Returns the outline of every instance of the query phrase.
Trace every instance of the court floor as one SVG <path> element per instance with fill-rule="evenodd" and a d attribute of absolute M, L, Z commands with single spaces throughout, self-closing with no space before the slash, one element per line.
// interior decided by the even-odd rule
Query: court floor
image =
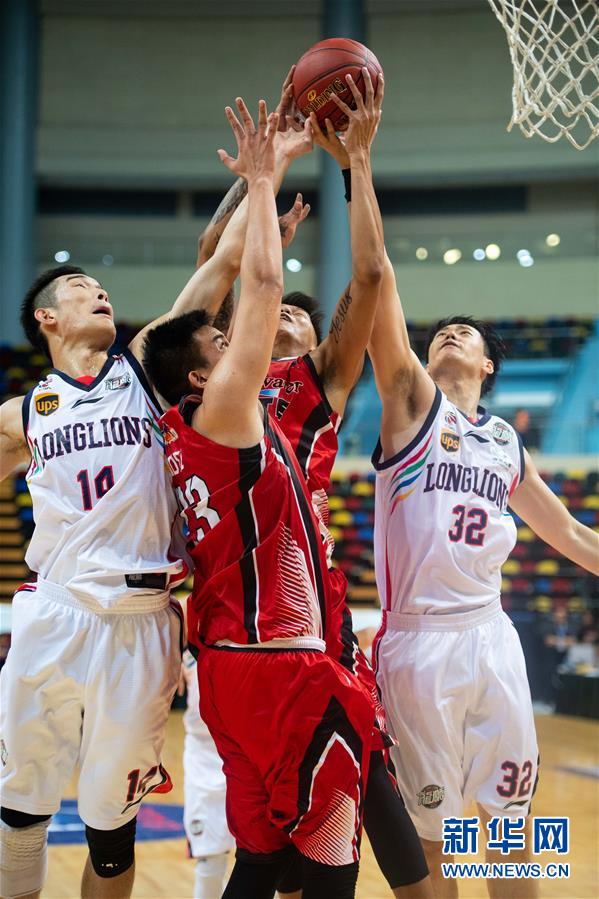
<path fill-rule="evenodd" d="M 542 855 L 540 861 L 568 861 L 572 873 L 568 880 L 541 881 L 542 899 L 597 899 L 599 891 L 599 723 L 562 716 L 538 716 L 536 721 L 541 755 L 541 776 L 533 810 L 534 815 L 570 817 L 570 852 L 568 856 Z M 192 896 L 193 864 L 186 856 L 186 845 L 183 839 L 140 842 L 137 847 L 137 875 L 133 896 L 147 898 L 181 899 Z M 50 846 L 48 879 L 43 894 L 44 899 L 75 899 L 79 894 L 79 881 L 87 850 L 80 845 Z M 182 803 L 182 753 L 183 729 L 181 712 L 173 711 L 169 721 L 164 761 L 174 780 L 174 789 L 170 794 L 151 798 L 156 803 Z M 365 839 L 357 895 L 358 899 L 382 899 L 391 895 L 374 862 L 370 848 Z M 484 899 L 487 895 L 483 881 L 470 880 L 460 882 L 460 896 L 464 899 Z M 67 798 L 75 796 L 74 783 Z M 478 859 L 483 860 L 482 851 Z"/>

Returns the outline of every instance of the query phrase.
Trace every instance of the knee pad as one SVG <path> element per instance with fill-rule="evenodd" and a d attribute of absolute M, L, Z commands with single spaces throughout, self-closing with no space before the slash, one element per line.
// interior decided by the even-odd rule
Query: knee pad
<path fill-rule="evenodd" d="M 6 899 L 10 899 L 40 891 L 43 886 L 47 871 L 47 834 L 50 818 L 46 815 L 42 821 L 15 826 L 11 826 L 4 821 L 6 811 L 23 818 L 38 818 L 42 816 L 31 816 L 6 809 L 0 817 L 0 895 Z"/>
<path fill-rule="evenodd" d="M 195 874 L 194 899 L 213 899 L 213 897 L 221 896 L 224 888 L 224 881 L 227 865 L 229 853 L 225 852 L 216 855 L 197 858 L 195 866 Z"/>
<path fill-rule="evenodd" d="M 108 878 L 116 877 L 128 870 L 134 862 L 134 851 L 136 828 L 136 817 L 115 830 L 97 830 L 86 825 L 86 835 L 92 867 L 99 877 Z"/>

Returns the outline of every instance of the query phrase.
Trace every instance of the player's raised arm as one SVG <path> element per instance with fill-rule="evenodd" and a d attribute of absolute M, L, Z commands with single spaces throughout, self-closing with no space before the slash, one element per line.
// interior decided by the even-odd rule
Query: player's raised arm
<path fill-rule="evenodd" d="M 239 273 L 248 219 L 247 184 L 244 177 L 240 177 L 226 196 L 214 217 L 218 222 L 214 229 L 208 228 L 201 239 L 201 247 L 196 264 L 201 264 L 180 293 L 170 311 L 151 322 L 139 332 L 130 344 L 131 351 L 142 362 L 144 341 L 149 331 L 169 319 L 197 310 L 205 310 L 210 317 L 215 317 Z M 278 191 L 293 160 L 311 151 L 313 146 L 310 123 L 305 126 L 298 124 L 293 116 L 286 114 L 293 111 L 289 106 L 291 95 L 289 87 L 292 69 L 284 84 L 277 111 L 285 122 L 284 129 L 276 135 L 275 152 L 274 191 Z M 282 245 L 286 246 L 291 242 L 297 227 L 309 214 L 310 208 L 298 194 L 292 207 L 279 221 Z"/>
<path fill-rule="evenodd" d="M 328 336 L 312 355 L 317 368 L 321 372 L 329 401 L 335 410 L 342 413 L 350 391 L 361 372 L 364 354 L 372 325 L 382 279 L 384 262 L 384 238 L 382 221 L 372 179 L 370 151 L 380 121 L 384 87 L 382 73 L 379 78 L 375 94 L 368 70 L 362 69 L 367 94 L 364 99 L 348 74 L 347 81 L 357 109 L 352 110 L 334 94 L 333 99 L 349 119 L 349 125 L 345 135 L 344 147 L 351 175 L 352 200 L 350 210 L 350 223 L 352 258 L 352 275 L 350 285 L 338 302 Z M 315 141 L 330 152 L 328 137 L 335 135 L 329 122 L 327 138 L 322 135 L 313 116 L 312 122 Z"/>
<path fill-rule="evenodd" d="M 22 418 L 23 397 L 14 397 L 0 406 L 0 480 L 6 479 L 17 467 L 30 461 L 30 453 L 24 436 Z"/>
<path fill-rule="evenodd" d="M 278 326 L 283 282 L 281 245 L 273 185 L 275 164 L 274 140 L 278 118 L 276 112 L 267 117 L 265 101 L 260 101 L 257 128 L 243 101 L 238 97 L 237 104 L 242 123 L 228 107 L 227 115 L 238 144 L 238 155 L 236 160 L 220 149 L 219 157 L 231 171 L 244 177 L 248 184 L 248 221 L 241 267 L 241 289 L 236 318 L 228 350 L 210 375 L 203 392 L 203 402 L 194 416 L 193 425 L 203 434 L 220 443 L 233 446 L 247 446 L 257 443 L 262 437 L 263 427 L 258 400 L 258 395 L 267 371 Z"/>
<path fill-rule="evenodd" d="M 568 511 L 541 478 L 528 452 L 525 449 L 525 476 L 511 496 L 509 504 L 516 513 L 540 538 L 569 559 L 599 577 L 599 534 L 577 521 Z"/>

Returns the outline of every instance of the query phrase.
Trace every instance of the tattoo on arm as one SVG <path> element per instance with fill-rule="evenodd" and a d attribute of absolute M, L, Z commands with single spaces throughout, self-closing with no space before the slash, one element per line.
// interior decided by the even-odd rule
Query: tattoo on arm
<path fill-rule="evenodd" d="M 228 214 L 236 209 L 240 205 L 247 193 L 248 189 L 247 181 L 239 177 L 222 200 L 211 220 L 211 225 L 218 225 Z"/>
<path fill-rule="evenodd" d="M 352 302 L 352 297 L 350 293 L 350 287 L 349 284 L 337 307 L 330 329 L 330 334 L 333 338 L 336 344 L 338 344 L 344 324 L 346 320 L 349 307 Z"/>

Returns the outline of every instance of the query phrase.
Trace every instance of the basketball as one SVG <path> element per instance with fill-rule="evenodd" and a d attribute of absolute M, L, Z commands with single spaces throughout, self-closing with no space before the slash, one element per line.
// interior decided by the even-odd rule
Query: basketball
<path fill-rule="evenodd" d="M 342 130 L 346 124 L 347 118 L 331 98 L 334 93 L 349 106 L 354 107 L 353 97 L 345 79 L 347 73 L 351 75 L 362 95 L 365 96 L 365 85 L 361 69 L 367 66 L 375 91 L 377 86 L 378 76 L 382 69 L 376 57 L 367 47 L 355 40 L 344 38 L 330 38 L 316 44 L 303 54 L 296 65 L 293 77 L 293 94 L 298 107 L 307 118 L 314 111 L 320 125 L 324 127 L 325 119 L 329 118 L 336 130 Z"/>

